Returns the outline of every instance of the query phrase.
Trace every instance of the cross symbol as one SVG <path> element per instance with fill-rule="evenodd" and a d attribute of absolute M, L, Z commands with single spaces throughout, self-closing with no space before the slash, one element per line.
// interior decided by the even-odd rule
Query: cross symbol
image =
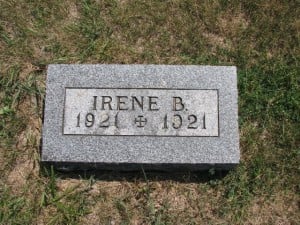
<path fill-rule="evenodd" d="M 141 115 L 140 115 L 136 118 L 135 119 L 134 121 L 137 125 L 137 127 L 144 127 L 146 125 L 147 121 L 146 117 L 145 119 L 141 119 L 145 117 Z"/>

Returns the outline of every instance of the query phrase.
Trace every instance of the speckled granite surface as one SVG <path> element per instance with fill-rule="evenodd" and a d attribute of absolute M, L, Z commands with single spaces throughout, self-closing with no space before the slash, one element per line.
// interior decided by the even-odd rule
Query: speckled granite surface
<path fill-rule="evenodd" d="M 142 166 L 148 169 L 190 169 L 195 170 L 213 167 L 227 169 L 239 163 L 240 156 L 239 145 L 237 91 L 237 82 L 236 67 L 226 66 L 194 66 L 160 65 L 67 65 L 48 65 L 42 144 L 41 161 L 48 165 L 54 165 L 63 169 L 84 169 L 89 168 L 131 170 L 138 169 Z M 110 131 L 101 131 L 100 126 L 102 114 L 107 112 L 109 116 L 115 116 L 118 110 L 123 124 L 117 125 L 109 121 L 108 126 L 112 127 Z M 115 100 L 113 98 L 117 96 L 126 96 L 131 97 L 134 93 L 140 101 L 141 95 L 145 96 L 145 111 L 136 102 L 136 108 L 132 111 L 132 102 L 126 97 Z M 134 121 L 139 115 L 147 117 L 150 131 L 147 127 L 136 127 Z M 155 124 L 166 127 L 173 130 L 167 132 L 165 136 L 162 130 L 156 130 Z M 171 100 L 174 95 L 181 98 L 187 110 L 181 110 L 180 99 Z M 149 96 L 153 96 L 151 108 L 160 110 L 149 111 Z M 81 92 L 70 94 L 66 96 L 67 91 L 80 89 Z M 195 119 L 191 114 L 197 116 L 197 122 L 188 127 Z M 170 118 L 176 114 L 181 115 L 181 122 L 179 117 Z M 110 95 L 113 99 L 105 98 L 101 97 Z M 167 115 L 166 126 L 163 119 Z M 178 108 L 172 108 L 176 103 Z M 161 125 L 156 121 L 161 120 Z M 99 102 L 95 105 L 94 100 Z M 203 124 L 204 115 L 206 120 Z M 83 103 L 86 98 L 87 103 Z M 106 105 L 101 104 L 106 101 Z M 151 123 L 151 118 L 155 118 Z M 90 127 L 94 131 L 89 131 Z"/>

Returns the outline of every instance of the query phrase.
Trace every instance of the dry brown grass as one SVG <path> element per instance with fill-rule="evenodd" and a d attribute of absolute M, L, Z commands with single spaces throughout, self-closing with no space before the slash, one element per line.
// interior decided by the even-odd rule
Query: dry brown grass
<path fill-rule="evenodd" d="M 292 192 L 288 191 L 284 192 L 280 192 L 278 193 L 270 199 L 266 200 L 267 199 L 261 197 L 252 200 L 251 204 L 248 211 L 248 220 L 244 223 L 253 225 L 258 224 L 267 224 L 282 225 L 280 224 L 289 225 L 293 225 L 298 223 L 300 219 L 300 213 L 295 214 L 294 212 L 299 212 L 299 204 L 300 200 L 299 196 Z"/>
<path fill-rule="evenodd" d="M 299 56 L 299 11 L 294 1 L 234 1 L 230 2 L 212 1 L 102 1 L 24 1 L 0 0 L 0 110 L 8 110 L 0 116 L 0 224 L 280 224 L 296 224 L 300 223 L 299 212 L 299 129 L 296 125 L 300 120 L 295 114 L 299 108 L 297 69 L 296 63 Z M 177 176 L 161 175 L 164 179 L 153 176 L 146 181 L 142 175 L 130 174 L 135 178 L 107 172 L 93 178 L 87 177 L 73 178 L 60 174 L 45 173 L 39 166 L 39 152 L 42 123 L 42 105 L 45 87 L 46 66 L 51 63 L 136 63 L 237 65 L 239 70 L 240 105 L 241 165 L 225 177 L 211 174 L 182 174 Z"/>

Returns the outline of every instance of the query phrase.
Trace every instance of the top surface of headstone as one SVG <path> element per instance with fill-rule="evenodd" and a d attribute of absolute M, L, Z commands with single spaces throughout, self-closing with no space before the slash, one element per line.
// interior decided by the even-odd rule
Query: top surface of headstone
<path fill-rule="evenodd" d="M 134 164 L 215 164 L 220 165 L 235 164 L 239 162 L 239 141 L 237 115 L 237 80 L 236 67 L 146 65 L 64 65 L 49 65 L 48 70 L 43 132 L 42 161 L 47 162 L 97 163 Z"/>

